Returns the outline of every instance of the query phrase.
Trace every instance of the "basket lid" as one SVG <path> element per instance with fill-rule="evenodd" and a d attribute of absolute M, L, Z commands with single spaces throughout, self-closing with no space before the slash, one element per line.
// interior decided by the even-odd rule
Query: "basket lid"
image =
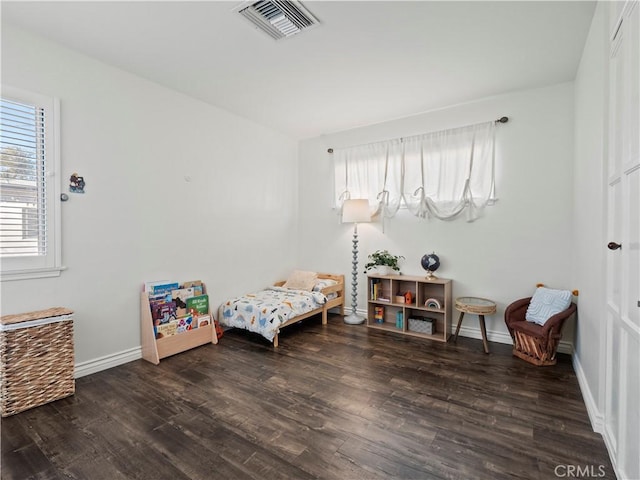
<path fill-rule="evenodd" d="M 73 311 L 64 307 L 53 307 L 48 309 L 24 313 L 7 315 L 0 317 L 0 324 L 4 325 L 8 325 L 17 323 L 30 321 L 53 317 L 73 314 Z"/>

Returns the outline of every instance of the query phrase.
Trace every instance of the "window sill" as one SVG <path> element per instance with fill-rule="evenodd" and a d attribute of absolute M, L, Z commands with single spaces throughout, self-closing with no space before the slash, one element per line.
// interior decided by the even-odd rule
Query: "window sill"
<path fill-rule="evenodd" d="M 0 281 L 7 281 L 22 280 L 44 278 L 58 277 L 66 267 L 56 267 L 52 268 L 31 270 L 17 270 L 0 274 Z"/>

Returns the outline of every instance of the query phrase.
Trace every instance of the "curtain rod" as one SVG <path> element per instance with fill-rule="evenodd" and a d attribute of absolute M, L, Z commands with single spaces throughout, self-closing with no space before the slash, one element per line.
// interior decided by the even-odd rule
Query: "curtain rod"
<path fill-rule="evenodd" d="M 497 124 L 500 123 L 506 123 L 509 121 L 509 117 L 505 116 L 503 116 L 493 122 Z M 330 148 L 326 151 L 330 154 L 331 154 L 334 152 L 334 148 Z"/>

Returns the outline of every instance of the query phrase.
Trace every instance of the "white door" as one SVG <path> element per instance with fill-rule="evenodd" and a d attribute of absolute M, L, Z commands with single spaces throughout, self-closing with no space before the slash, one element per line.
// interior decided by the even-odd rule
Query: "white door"
<path fill-rule="evenodd" d="M 639 30 L 640 6 L 638 0 L 611 4 L 611 18 L 612 22 L 610 67 L 608 185 L 607 225 L 608 241 L 607 250 L 606 333 L 606 363 L 604 433 L 619 478 L 640 479 L 640 41 Z"/>

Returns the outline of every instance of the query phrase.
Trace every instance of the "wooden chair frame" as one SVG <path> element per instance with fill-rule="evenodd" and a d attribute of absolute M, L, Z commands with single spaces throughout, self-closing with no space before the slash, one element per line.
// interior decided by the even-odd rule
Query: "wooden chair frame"
<path fill-rule="evenodd" d="M 514 343 L 513 355 L 537 366 L 548 366 L 555 365 L 557 361 L 556 356 L 558 346 L 562 336 L 562 329 L 566 320 L 576 313 L 578 307 L 573 301 L 567 309 L 549 318 L 543 326 L 527 322 L 525 318 L 526 312 L 532 297 L 528 297 L 516 301 L 509 305 L 505 311 L 505 321 Z M 577 296 L 577 290 L 572 293 Z"/>

